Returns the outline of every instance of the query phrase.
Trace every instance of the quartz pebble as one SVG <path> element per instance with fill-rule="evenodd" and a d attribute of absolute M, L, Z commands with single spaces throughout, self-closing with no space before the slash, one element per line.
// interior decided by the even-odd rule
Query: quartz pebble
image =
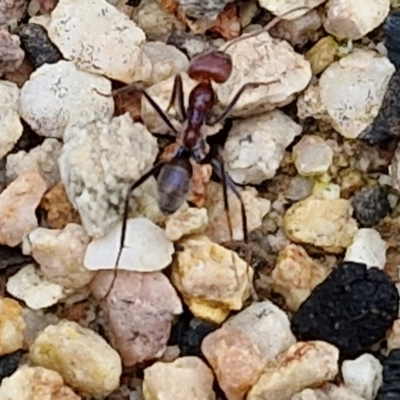
<path fill-rule="evenodd" d="M 302 131 L 302 127 L 296 123 L 289 117 L 279 110 L 275 110 L 270 112 L 257 116 L 234 122 L 229 134 L 223 150 L 223 156 L 226 169 L 234 181 L 239 184 L 259 184 L 265 180 L 274 177 L 279 166 L 283 158 L 286 147 L 290 145 L 296 136 L 300 135 Z"/>
<path fill-rule="evenodd" d="M 278 259 L 271 275 L 272 281 L 272 289 L 284 296 L 287 306 L 290 311 L 296 311 L 303 302 L 311 293 L 314 288 L 325 279 L 328 274 L 328 270 L 323 267 L 318 263 L 313 260 L 301 246 L 291 244 L 279 253 Z"/>
<path fill-rule="evenodd" d="M 161 272 L 141 273 L 121 270 L 117 274 L 113 285 L 113 271 L 100 271 L 91 283 L 91 291 L 97 300 L 103 299 L 109 290 L 111 291 L 105 300 L 104 308 L 108 322 L 107 333 L 113 346 L 119 351 L 125 366 L 133 366 L 144 361 L 161 357 L 165 351 L 170 332 L 172 321 L 175 315 L 182 313 L 182 306 L 179 298 L 169 280 Z"/>
<path fill-rule="evenodd" d="M 62 139 L 65 128 L 71 123 L 77 123 L 84 124 L 100 118 L 110 118 L 115 110 L 111 95 L 111 83 L 108 79 L 79 70 L 73 62 L 62 60 L 54 64 L 44 64 L 32 73 L 29 80 L 22 87 L 19 100 L 19 112 L 22 117 L 38 135 Z"/>
<path fill-rule="evenodd" d="M 10 34 L 7 29 L 5 29 L 0 26 L 0 76 L 7 72 L 16 70 L 21 65 L 25 55 L 23 51 L 20 46 L 20 40 L 18 36 Z"/>
<path fill-rule="evenodd" d="M 231 76 L 226 82 L 218 86 L 216 90 L 221 107 L 225 107 L 229 104 L 233 97 L 246 82 L 261 82 L 270 84 L 246 90 L 233 108 L 231 115 L 236 116 L 247 116 L 270 110 L 288 104 L 294 99 L 294 95 L 304 89 L 308 84 L 312 75 L 309 62 L 301 55 L 295 52 L 287 41 L 273 39 L 266 31 L 257 36 L 235 43 L 225 52 L 232 57 L 233 69 Z"/>
<path fill-rule="evenodd" d="M 6 81 L 0 80 L 0 160 L 13 148 L 15 144 L 22 135 L 23 129 L 18 113 L 18 102 L 19 90 L 16 84 Z"/>
<path fill-rule="evenodd" d="M 183 400 L 187 400 L 190 394 L 190 400 L 215 400 L 216 396 L 213 390 L 213 375 L 209 367 L 200 359 L 196 357 L 182 357 L 170 363 L 157 362 L 144 370 L 143 395 L 143 400 L 162 400 L 166 399 Z"/>
<path fill-rule="evenodd" d="M 2 297 L 0 300 L 0 356 L 12 353 L 22 348 L 25 329 L 26 327 L 23 317 L 23 309 L 18 302 L 10 298 Z"/>
<path fill-rule="evenodd" d="M 83 327 L 72 321 L 62 321 L 55 325 L 50 325 L 39 334 L 30 348 L 30 359 L 34 364 L 57 371 L 69 386 L 81 393 L 94 396 L 107 395 L 118 387 L 122 370 L 120 358 L 115 350 L 111 348 L 103 338 L 95 332 Z"/>
<path fill-rule="evenodd" d="M 389 13 L 390 0 L 366 0 L 361 8 L 356 0 L 328 0 L 326 7 L 326 14 L 323 23 L 325 30 L 339 39 L 350 39 L 355 40 L 361 38 L 382 24 Z"/>
<path fill-rule="evenodd" d="M 189 207 L 188 208 L 180 209 L 167 218 L 165 229 L 165 234 L 168 239 L 172 241 L 177 241 L 183 237 L 189 235 L 202 233 L 206 227 L 208 223 L 208 218 L 207 211 L 205 208 Z"/>
<path fill-rule="evenodd" d="M 146 80 L 149 76 L 151 64 L 144 53 L 141 46 L 145 40 L 145 34 L 135 23 L 117 9 L 104 0 L 87 0 L 83 2 L 79 0 L 60 0 L 51 14 L 51 21 L 48 29 L 48 33 L 51 40 L 59 49 L 66 59 L 74 62 L 81 70 L 104 75 L 111 79 L 127 83 Z"/>
<path fill-rule="evenodd" d="M 74 393 L 73 390 L 64 384 L 64 380 L 58 372 L 42 367 L 32 367 L 25 365 L 19 368 L 13 375 L 3 380 L 0 387 L 0 398 L 3 400 L 79 400 L 82 398 Z"/>
<path fill-rule="evenodd" d="M 382 384 L 382 376 L 383 368 L 379 360 L 372 355 L 366 353 L 354 360 L 345 360 L 342 365 L 341 369 L 344 382 L 347 387 L 364 399 L 369 400 L 374 400 L 379 389 Z"/>
<path fill-rule="evenodd" d="M 207 236 L 199 235 L 182 240 L 179 244 L 183 250 L 178 253 L 172 267 L 172 273 L 171 278 L 173 283 L 178 289 L 192 313 L 197 317 L 218 323 L 224 321 L 231 310 L 240 310 L 243 306 L 244 301 L 249 297 L 252 285 L 253 271 L 248 264 L 235 253 L 213 242 Z"/>
<path fill-rule="evenodd" d="M 327 172 L 332 163 L 333 155 L 333 151 L 329 145 L 320 137 L 315 135 L 308 135 L 302 137 L 300 141 L 293 147 L 293 155 L 294 163 L 299 174 L 305 176 L 319 174 Z"/>
<path fill-rule="evenodd" d="M 265 9 L 277 16 L 282 17 L 287 20 L 291 20 L 297 18 L 307 13 L 308 11 L 307 9 L 294 11 L 298 8 L 303 7 L 307 7 L 310 9 L 314 8 L 323 3 L 326 0 L 301 0 L 294 2 L 290 0 L 259 0 L 260 6 Z M 289 13 L 288 15 L 282 16 L 287 13 Z"/>
<path fill-rule="evenodd" d="M 57 303 L 65 297 L 65 294 L 61 285 L 47 281 L 39 271 L 38 272 L 33 264 L 28 264 L 21 269 L 15 274 L 8 279 L 6 288 L 8 292 L 15 297 L 25 302 L 28 307 L 35 310 L 47 308 Z"/>
<path fill-rule="evenodd" d="M 42 177 L 37 172 L 29 171 L 22 174 L 7 187 L 0 195 L 0 214 L 2 218 L 0 221 L 0 244 L 4 244 L 12 247 L 16 246 L 21 242 L 24 235 L 36 228 L 38 223 L 35 211 L 46 188 L 46 184 Z"/>
<path fill-rule="evenodd" d="M 349 246 L 358 230 L 356 221 L 350 217 L 353 211 L 350 202 L 344 199 L 324 200 L 310 197 L 298 202 L 288 209 L 284 217 L 284 226 L 285 232 L 290 239 L 296 242 L 311 244 L 318 247 L 322 247 L 324 250 L 335 253 L 339 253 Z"/>
<path fill-rule="evenodd" d="M 164 230 L 146 218 L 137 218 L 133 219 L 128 219 L 126 223 L 126 233 L 124 245 L 118 265 L 119 269 L 124 269 L 132 271 L 143 272 L 159 271 L 165 268 L 171 263 L 174 250 L 173 243 L 167 239 Z M 111 269 L 116 265 L 117 257 L 120 246 L 120 239 L 122 232 L 122 222 L 114 227 L 107 235 L 90 243 L 86 251 L 84 262 L 85 267 L 90 270 Z"/>
<path fill-rule="evenodd" d="M 105 235 L 119 219 L 123 212 L 123 208 L 126 192 L 131 184 L 152 166 L 158 151 L 156 138 L 140 123 L 134 123 L 128 113 L 110 120 L 101 120 L 83 125 L 69 126 L 66 130 L 64 136 L 65 142 L 59 160 L 61 178 L 70 201 L 79 212 L 83 226 L 89 235 L 98 238 Z M 144 192 L 142 187 L 133 193 L 134 197 Z"/>
<path fill-rule="evenodd" d="M 339 352 L 337 348 L 327 343 L 319 341 L 311 342 L 299 342 L 294 344 L 273 363 L 268 364 L 264 370 L 258 381 L 251 389 L 246 399 L 248 400 L 271 399 L 290 400 L 293 395 L 305 388 L 312 386 L 316 386 L 333 379 L 338 374 L 338 364 Z"/>
<path fill-rule="evenodd" d="M 354 237 L 351 245 L 347 248 L 344 260 L 345 261 L 357 262 L 366 264 L 369 267 L 378 267 L 379 269 L 383 269 L 386 263 L 386 250 L 388 246 L 386 242 L 382 239 L 380 234 L 377 230 L 370 228 L 363 228 L 358 230 L 358 231 Z"/>

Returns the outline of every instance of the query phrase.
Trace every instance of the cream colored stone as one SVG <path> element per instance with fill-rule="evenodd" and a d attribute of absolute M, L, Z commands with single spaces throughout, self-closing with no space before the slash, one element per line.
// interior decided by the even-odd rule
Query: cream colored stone
<path fill-rule="evenodd" d="M 290 20 L 297 18 L 310 11 L 308 10 L 314 8 L 325 2 L 327 0 L 297 0 L 295 3 L 291 0 L 259 0 L 259 3 L 262 8 L 264 8 L 274 14 L 285 19 Z M 301 7 L 305 7 L 305 9 L 296 11 L 294 10 Z M 287 13 L 291 13 L 288 15 L 282 15 Z"/>
<path fill-rule="evenodd" d="M 165 229 L 165 234 L 168 239 L 172 241 L 176 241 L 180 239 L 185 236 L 202 233 L 206 227 L 208 223 L 208 217 L 206 208 L 188 207 L 190 208 L 186 208 L 180 209 L 167 218 Z"/>

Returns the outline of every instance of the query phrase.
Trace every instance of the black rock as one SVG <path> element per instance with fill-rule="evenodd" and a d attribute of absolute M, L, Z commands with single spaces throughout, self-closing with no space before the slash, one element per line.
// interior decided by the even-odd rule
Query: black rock
<path fill-rule="evenodd" d="M 398 9 L 390 14 L 387 18 L 384 25 L 385 39 L 385 46 L 388 52 L 388 57 L 392 63 L 396 66 L 396 69 L 400 69 L 400 10 Z"/>
<path fill-rule="evenodd" d="M 14 248 L 3 245 L 0 245 L 0 270 L 19 265 L 24 263 L 31 262 L 34 260 L 29 256 L 23 255 L 21 249 L 17 247 Z"/>
<path fill-rule="evenodd" d="M 28 58 L 36 69 L 45 63 L 49 64 L 58 62 L 62 58 L 61 54 L 55 45 L 50 40 L 44 27 L 38 24 L 31 23 L 23 25 L 19 28 L 18 33 L 21 41 L 21 45 L 25 52 Z"/>
<path fill-rule="evenodd" d="M 375 225 L 390 212 L 390 205 L 387 196 L 387 191 L 383 187 L 375 186 L 375 187 L 364 189 L 356 193 L 352 201 L 352 205 L 354 209 L 354 217 L 362 227 L 371 227 Z"/>
<path fill-rule="evenodd" d="M 0 358 L 0 383 L 5 378 L 13 374 L 17 369 L 21 359 L 24 352 L 20 350 L 13 353 L 5 355 L 1 357 Z"/>
<path fill-rule="evenodd" d="M 396 400 L 400 399 L 400 349 L 395 349 L 390 352 L 388 356 L 384 362 L 383 375 L 383 383 L 377 394 L 376 400 Z"/>
<path fill-rule="evenodd" d="M 340 350 L 342 358 L 350 358 L 358 356 L 365 351 L 372 345 L 385 338 L 386 332 L 390 328 L 397 317 L 399 306 L 399 295 L 395 286 L 386 273 L 376 268 L 367 269 L 365 264 L 348 262 L 343 262 L 331 272 L 329 276 L 319 285 L 315 289 L 294 315 L 291 322 L 293 334 L 300 340 L 321 340 L 333 344 Z"/>

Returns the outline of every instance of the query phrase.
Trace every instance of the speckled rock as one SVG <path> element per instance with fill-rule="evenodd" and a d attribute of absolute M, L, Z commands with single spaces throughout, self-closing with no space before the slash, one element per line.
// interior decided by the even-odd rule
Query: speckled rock
<path fill-rule="evenodd" d="M 28 2 L 25 0 L 7 0 L 2 2 L 0 6 L 0 26 L 3 26 L 9 29 L 15 29 L 18 23 L 24 15 L 27 8 Z"/>
<path fill-rule="evenodd" d="M 182 295 L 185 302 L 195 316 L 218 323 L 224 321 L 231 310 L 240 310 L 243 306 L 244 301 L 249 297 L 252 284 L 253 271 L 248 264 L 235 253 L 213 242 L 207 236 L 199 235 L 181 241 L 182 251 L 178 252 L 176 260 L 173 264 L 171 278 L 173 283 Z"/>
<path fill-rule="evenodd" d="M 21 136 L 23 131 L 23 127 L 20 120 L 18 112 L 18 102 L 19 90 L 16 84 L 6 81 L 0 80 L 0 160 L 10 151 Z"/>
<path fill-rule="evenodd" d="M 22 348 L 25 329 L 26 326 L 23 317 L 23 309 L 18 302 L 10 298 L 2 297 L 0 300 L 0 356 L 12 353 Z"/>
<path fill-rule="evenodd" d="M 238 121 L 234 121 L 223 150 L 223 158 L 225 163 L 226 169 L 234 181 L 239 184 L 259 184 L 265 180 L 274 177 L 279 166 L 283 158 L 285 149 L 302 131 L 302 127 L 296 123 L 289 117 L 279 110 L 275 110 L 268 113 Z"/>
<path fill-rule="evenodd" d="M 326 0 L 301 0 L 294 2 L 287 0 L 259 0 L 260 6 L 264 8 L 274 14 L 281 17 L 283 14 L 288 13 L 293 10 L 293 11 L 293 12 L 283 17 L 284 19 L 291 20 L 297 18 L 302 15 L 308 12 L 307 8 L 303 10 L 294 11 L 297 8 L 302 7 L 307 7 L 311 9 L 316 7 L 324 2 Z"/>
<path fill-rule="evenodd" d="M 150 75 L 150 63 L 141 47 L 145 40 L 145 34 L 139 27 L 124 14 L 119 11 L 104 0 L 88 0 L 84 2 L 77 0 L 61 0 L 51 14 L 51 20 L 48 30 L 50 39 L 60 50 L 66 59 L 75 62 L 78 67 L 85 71 L 104 75 L 111 79 L 127 83 L 144 80 Z"/>
<path fill-rule="evenodd" d="M 110 347 L 105 340 L 92 330 L 82 327 L 73 321 L 62 321 L 55 325 L 50 325 L 40 333 L 30 348 L 30 359 L 34 364 L 57 371 L 63 378 L 66 383 L 74 389 L 85 394 L 95 396 L 108 394 L 119 386 L 119 379 L 122 371 L 120 358 L 115 350 Z"/>
<path fill-rule="evenodd" d="M 18 36 L 10 34 L 7 29 L 5 29 L 0 26 L 0 77 L 6 72 L 15 71 L 21 65 L 24 58 L 25 53 L 20 46 L 20 40 Z"/>
<path fill-rule="evenodd" d="M 186 208 L 180 209 L 167 218 L 165 229 L 165 234 L 168 239 L 172 241 L 176 241 L 180 239 L 185 236 L 202 233 L 206 227 L 208 223 L 208 218 L 207 211 L 205 208 L 190 207 Z"/>
<path fill-rule="evenodd" d="M 329 36 L 325 36 L 318 41 L 306 54 L 307 61 L 310 61 L 312 71 L 315 76 L 323 71 L 331 64 L 335 61 L 335 56 L 337 55 L 339 46 L 333 37 Z"/>
<path fill-rule="evenodd" d="M 79 212 L 84 227 L 88 234 L 97 238 L 105 235 L 108 230 L 118 221 L 122 215 L 126 192 L 129 186 L 151 167 L 156 157 L 158 150 L 156 138 L 140 123 L 134 123 L 127 113 L 111 120 L 103 120 L 80 126 L 71 126 L 65 131 L 64 138 L 65 142 L 59 159 L 60 173 L 69 199 Z M 136 196 L 144 191 L 140 188 L 132 194 Z"/>
<path fill-rule="evenodd" d="M 62 60 L 55 64 L 45 64 L 32 73 L 29 80 L 22 87 L 19 100 L 19 112 L 22 117 L 38 135 L 62 138 L 65 128 L 71 123 L 88 123 L 100 118 L 109 118 L 113 115 L 114 107 L 112 98 L 108 97 L 111 93 L 111 83 L 108 79 L 79 70 L 74 63 Z"/>
<path fill-rule="evenodd" d="M 270 363 L 264 370 L 260 378 L 250 391 L 246 400 L 272 399 L 290 400 L 294 394 L 309 386 L 316 386 L 333 379 L 338 374 L 338 364 L 339 352 L 337 348 L 327 343 L 319 341 L 312 342 L 299 342 L 291 346 L 286 352 L 281 355 L 275 363 Z"/>
<path fill-rule="evenodd" d="M 168 279 L 161 272 L 141 273 L 121 270 L 117 272 L 115 281 L 109 294 L 105 299 L 104 309 L 108 323 L 107 334 L 114 347 L 119 351 L 125 366 L 133 366 L 144 361 L 160 358 L 165 351 L 170 332 L 172 321 L 175 315 L 182 313 L 182 306 L 179 298 Z M 114 276 L 113 271 L 100 271 L 91 283 L 91 291 L 97 300 L 103 299 L 109 290 Z"/>
<path fill-rule="evenodd" d="M 0 387 L 0 399 L 5 400 L 79 400 L 82 398 L 74 393 L 72 389 L 65 385 L 63 379 L 60 374 L 52 370 L 40 367 L 32 367 L 25 365 L 17 370 L 13 375 L 3 380 Z"/>
<path fill-rule="evenodd" d="M 296 311 L 300 305 L 311 293 L 314 288 L 325 279 L 329 271 L 311 258 L 301 246 L 291 244 L 279 253 L 279 256 L 271 275 L 272 281 L 272 289 L 285 297 L 287 307 L 291 311 Z"/>
<path fill-rule="evenodd" d="M 158 362 L 149 367 L 144 370 L 143 395 L 143 400 L 161 400 L 165 399 L 186 400 L 189 393 L 191 400 L 215 400 L 216 396 L 213 390 L 213 375 L 210 369 L 203 361 L 196 357 L 182 357 L 171 363 L 166 363 Z"/>
<path fill-rule="evenodd" d="M 12 247 L 16 246 L 21 242 L 24 235 L 36 228 L 38 223 L 36 218 L 35 211 L 46 188 L 46 183 L 38 173 L 30 171 L 22 174 L 7 187 L 0 195 L 0 215 L 2 215 L 0 222 L 0 244 L 4 244 Z"/>
<path fill-rule="evenodd" d="M 353 211 L 350 202 L 344 199 L 323 200 L 312 197 L 310 197 L 295 204 L 286 211 L 284 218 L 284 226 L 285 232 L 292 241 L 303 243 L 312 244 L 330 252 L 339 253 L 349 246 L 358 230 L 356 221 L 350 217 Z"/>

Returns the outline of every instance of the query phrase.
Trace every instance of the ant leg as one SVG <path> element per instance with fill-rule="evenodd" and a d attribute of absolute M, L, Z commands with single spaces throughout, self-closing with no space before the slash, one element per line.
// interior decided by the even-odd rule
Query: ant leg
<path fill-rule="evenodd" d="M 166 110 L 167 113 L 175 104 L 176 100 L 178 100 L 178 110 L 180 114 L 180 122 L 184 121 L 187 117 L 186 112 L 184 101 L 184 97 L 183 88 L 182 78 L 180 74 L 176 74 L 174 81 L 173 90 L 171 97 L 170 102 Z"/>
<path fill-rule="evenodd" d="M 166 163 L 163 161 L 156 164 L 153 168 L 143 175 L 140 179 L 133 183 L 127 192 L 124 203 L 123 220 L 121 231 L 120 243 L 115 265 L 113 277 L 112 281 L 109 288 L 106 293 L 101 300 L 106 299 L 109 295 L 114 285 L 117 275 L 118 265 L 120 261 L 125 240 L 128 215 L 129 207 L 129 199 L 130 195 L 134 190 L 140 186 L 149 178 L 160 170 L 160 168 Z"/>
<path fill-rule="evenodd" d="M 213 126 L 214 125 L 218 123 L 223 121 L 228 115 L 236 104 L 245 90 L 252 88 L 256 88 L 260 86 L 266 86 L 271 85 L 269 84 L 279 81 L 277 80 L 273 80 L 269 82 L 250 82 L 243 85 L 235 95 L 224 111 L 218 116 L 213 119 L 209 121 L 207 121 L 207 125 Z"/>
<path fill-rule="evenodd" d="M 131 84 L 133 85 L 128 85 L 119 89 L 112 91 L 112 96 L 114 96 L 122 93 L 127 91 L 134 90 L 141 92 L 142 94 L 161 118 L 174 133 L 177 137 L 178 133 L 178 132 L 172 124 L 169 118 L 163 111 L 155 101 L 147 92 L 143 87 L 136 84 Z"/>
<path fill-rule="evenodd" d="M 225 205 L 227 205 L 227 201 L 226 186 L 230 189 L 240 202 L 241 209 L 242 223 L 244 242 L 248 244 L 248 233 L 246 212 L 243 200 L 241 195 L 232 179 L 226 171 L 222 162 L 216 159 L 211 160 L 211 164 L 213 168 L 215 173 L 219 176 L 222 182 L 225 182 L 225 187 L 224 200 Z M 229 213 L 229 207 L 225 207 L 225 212 Z M 227 215 L 229 223 L 231 223 L 230 220 L 229 215 Z M 232 227 L 229 228 L 231 231 Z M 226 195 L 226 201 L 225 199 Z"/>

